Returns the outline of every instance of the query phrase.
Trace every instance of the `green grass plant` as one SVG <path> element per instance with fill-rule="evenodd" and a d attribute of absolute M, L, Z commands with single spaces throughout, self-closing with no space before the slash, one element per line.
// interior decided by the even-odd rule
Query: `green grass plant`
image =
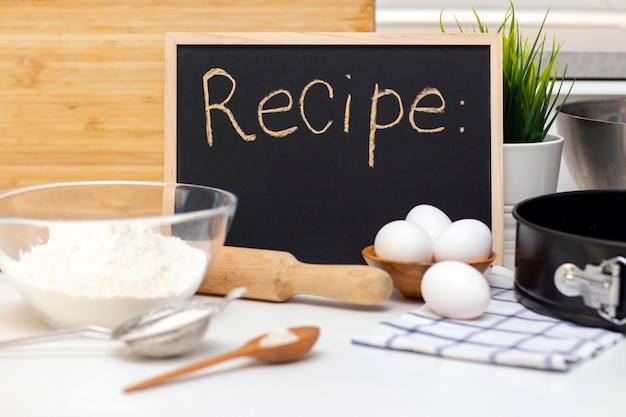
<path fill-rule="evenodd" d="M 502 57 L 503 83 L 503 122 L 505 143 L 534 142 L 543 141 L 556 118 L 558 107 L 565 103 L 571 91 L 571 86 L 561 102 L 557 103 L 563 86 L 567 67 L 559 78 L 556 58 L 563 44 L 557 44 L 554 38 L 549 44 L 543 31 L 549 10 L 544 17 L 536 36 L 532 41 L 521 33 L 515 14 L 515 5 L 511 2 L 504 19 L 497 32 L 502 34 L 503 53 Z M 476 10 L 472 9 L 478 25 L 473 28 L 473 32 L 488 33 L 488 28 L 481 20 Z M 445 32 L 442 18 L 443 9 L 440 15 L 440 32 Z M 457 25 L 460 31 L 464 31 L 457 18 Z"/>

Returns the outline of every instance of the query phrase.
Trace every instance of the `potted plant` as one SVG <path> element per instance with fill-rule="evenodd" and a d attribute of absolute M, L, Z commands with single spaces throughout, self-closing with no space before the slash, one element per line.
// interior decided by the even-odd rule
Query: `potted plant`
<path fill-rule="evenodd" d="M 515 15 L 515 7 L 512 1 L 497 32 L 502 34 L 503 53 L 502 58 L 503 84 L 503 132 L 504 138 L 503 161 L 505 244 L 505 266 L 511 266 L 514 256 L 515 222 L 510 214 L 513 206 L 522 200 L 539 195 L 556 192 L 564 138 L 548 133 L 557 116 L 557 107 L 563 105 L 571 93 L 571 85 L 562 101 L 557 103 L 562 90 L 567 67 L 559 77 L 556 58 L 563 44 L 557 44 L 554 38 L 550 44 L 544 32 L 544 27 L 549 11 L 545 14 L 536 36 L 532 39 L 523 35 Z M 477 24 L 473 32 L 488 33 L 488 28 L 481 20 L 476 10 L 472 8 Z M 444 32 L 443 9 L 440 15 L 440 30 Z M 464 31 L 457 18 L 458 29 Z"/>

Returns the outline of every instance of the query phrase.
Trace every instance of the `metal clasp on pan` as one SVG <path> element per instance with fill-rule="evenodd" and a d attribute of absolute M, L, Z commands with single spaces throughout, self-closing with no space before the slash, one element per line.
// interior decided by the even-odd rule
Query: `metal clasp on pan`
<path fill-rule="evenodd" d="M 556 288 L 565 296 L 582 296 L 585 305 L 596 309 L 599 316 L 613 324 L 620 325 L 626 324 L 626 317 L 621 319 L 616 317 L 619 301 L 621 268 L 626 266 L 626 258 L 620 256 L 602 261 L 600 265 L 586 265 L 584 271 L 570 263 L 563 264 L 554 272 L 554 281 Z"/>

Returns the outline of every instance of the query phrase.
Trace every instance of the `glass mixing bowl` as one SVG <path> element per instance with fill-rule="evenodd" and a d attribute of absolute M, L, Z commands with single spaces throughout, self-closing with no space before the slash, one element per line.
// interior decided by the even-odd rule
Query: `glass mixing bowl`
<path fill-rule="evenodd" d="M 0 269 L 33 309 L 52 327 L 98 325 L 112 328 L 145 311 L 191 297 L 201 284 L 215 252 L 223 245 L 237 206 L 237 197 L 232 193 L 214 188 L 194 185 L 131 181 L 57 183 L 14 189 L 0 193 Z"/>

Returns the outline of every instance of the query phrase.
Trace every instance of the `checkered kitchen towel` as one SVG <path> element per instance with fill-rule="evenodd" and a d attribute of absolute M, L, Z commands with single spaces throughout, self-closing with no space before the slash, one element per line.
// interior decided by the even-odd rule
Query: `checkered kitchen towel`
<path fill-rule="evenodd" d="M 426 306 L 406 313 L 392 320 L 379 323 L 364 333 L 355 336 L 352 340 L 354 344 L 435 355 L 441 357 L 548 370 L 567 371 L 572 365 L 593 357 L 603 350 L 624 340 L 623 334 L 601 329 L 583 327 L 534 313 L 517 302 L 513 293 L 513 272 L 505 268 L 494 266 L 489 278 L 493 298 L 485 314 L 475 320 L 453 320 L 440 318 Z"/>

